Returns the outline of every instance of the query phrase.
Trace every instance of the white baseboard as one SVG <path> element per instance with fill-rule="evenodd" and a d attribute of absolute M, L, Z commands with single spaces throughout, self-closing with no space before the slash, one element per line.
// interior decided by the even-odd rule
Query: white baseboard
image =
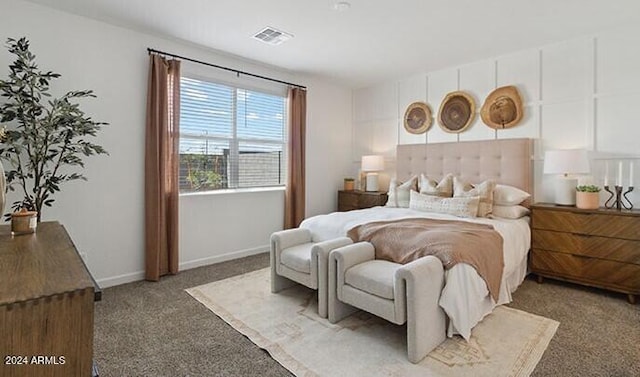
<path fill-rule="evenodd" d="M 254 248 L 241 250 L 223 254 L 179 263 L 179 270 L 181 271 L 203 266 L 219 263 L 231 260 L 258 254 L 269 251 L 270 245 L 265 245 Z M 144 271 L 138 271 L 136 272 L 100 279 L 96 280 L 101 289 L 137 281 L 144 280 Z"/>
<path fill-rule="evenodd" d="M 269 251 L 270 247 L 269 245 L 265 245 L 254 248 L 241 250 L 219 255 L 183 262 L 179 264 L 179 270 L 186 270 L 194 268 L 222 262 L 258 254 Z"/>
<path fill-rule="evenodd" d="M 96 281 L 101 288 L 106 288 L 133 282 L 137 281 L 144 280 L 144 271 L 139 271 L 135 272 L 106 278 L 98 279 Z"/>

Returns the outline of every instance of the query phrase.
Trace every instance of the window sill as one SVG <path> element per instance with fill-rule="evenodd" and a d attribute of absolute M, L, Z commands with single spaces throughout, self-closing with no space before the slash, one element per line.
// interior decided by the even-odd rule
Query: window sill
<path fill-rule="evenodd" d="M 205 196 L 216 195 L 243 194 L 245 193 L 268 192 L 281 191 L 285 191 L 285 186 L 278 186 L 276 187 L 270 187 L 248 188 L 233 189 L 215 190 L 198 192 L 180 193 L 179 196 L 182 197 Z"/>

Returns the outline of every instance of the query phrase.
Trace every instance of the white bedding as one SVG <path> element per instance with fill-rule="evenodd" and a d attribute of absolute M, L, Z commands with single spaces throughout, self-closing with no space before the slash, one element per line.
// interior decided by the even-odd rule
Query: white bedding
<path fill-rule="evenodd" d="M 526 274 L 526 258 L 530 243 L 530 231 L 528 217 L 516 220 L 506 219 L 472 218 L 474 219 L 461 218 L 450 215 L 417 211 L 405 208 L 374 207 L 366 209 L 320 215 L 305 219 L 299 227 L 311 230 L 314 242 L 345 236 L 350 228 L 373 221 L 390 220 L 406 218 L 424 218 L 457 220 L 478 223 L 491 224 L 503 238 L 504 268 L 499 297 L 497 304 L 490 296 L 485 283 L 472 266 L 460 263 L 445 272 L 445 284 L 439 303 L 449 318 L 448 336 L 459 334 L 468 340 L 471 334 L 471 330 L 483 317 L 491 312 L 495 306 L 511 302 L 511 294 L 522 282 Z"/>

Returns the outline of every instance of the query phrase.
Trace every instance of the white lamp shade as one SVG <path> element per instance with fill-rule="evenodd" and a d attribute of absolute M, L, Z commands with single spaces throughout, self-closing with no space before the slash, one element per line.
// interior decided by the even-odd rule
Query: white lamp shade
<path fill-rule="evenodd" d="M 373 172 L 380 171 L 384 170 L 384 160 L 383 156 L 377 155 L 369 155 L 367 156 L 362 156 L 362 161 L 361 170 L 364 172 Z"/>
<path fill-rule="evenodd" d="M 544 174 L 584 174 L 589 173 L 590 170 L 587 150 L 577 149 L 571 150 L 551 150 L 545 152 L 544 166 L 543 170 Z"/>

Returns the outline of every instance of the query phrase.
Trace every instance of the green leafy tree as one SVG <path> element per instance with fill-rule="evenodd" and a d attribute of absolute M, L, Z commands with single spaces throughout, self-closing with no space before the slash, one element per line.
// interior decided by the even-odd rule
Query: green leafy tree
<path fill-rule="evenodd" d="M 60 188 L 63 183 L 76 180 L 87 180 L 80 170 L 84 167 L 83 156 L 102 154 L 108 154 L 104 148 L 87 140 L 87 137 L 94 137 L 105 123 L 94 121 L 81 110 L 77 101 L 84 98 L 95 97 L 91 90 L 71 91 L 56 99 L 50 99 L 49 89 L 51 81 L 61 76 L 57 73 L 40 71 L 35 61 L 35 55 L 29 51 L 29 42 L 25 37 L 18 40 L 9 38 L 6 45 L 10 53 L 15 55 L 15 60 L 9 67 L 8 80 L 0 80 L 0 122 L 7 123 L 0 144 L 0 159 L 9 163 L 6 172 L 7 185 L 10 191 L 20 190 L 23 198 L 13 203 L 11 207 L 14 211 L 24 208 L 38 212 L 38 221 L 41 221 L 43 206 L 51 206 L 54 201 L 52 197 Z"/>
<path fill-rule="evenodd" d="M 222 184 L 222 176 L 215 171 L 210 160 L 210 156 L 205 154 L 186 154 L 181 156 L 186 161 L 187 170 L 186 181 L 190 184 L 190 189 L 195 191 L 220 188 Z"/>

